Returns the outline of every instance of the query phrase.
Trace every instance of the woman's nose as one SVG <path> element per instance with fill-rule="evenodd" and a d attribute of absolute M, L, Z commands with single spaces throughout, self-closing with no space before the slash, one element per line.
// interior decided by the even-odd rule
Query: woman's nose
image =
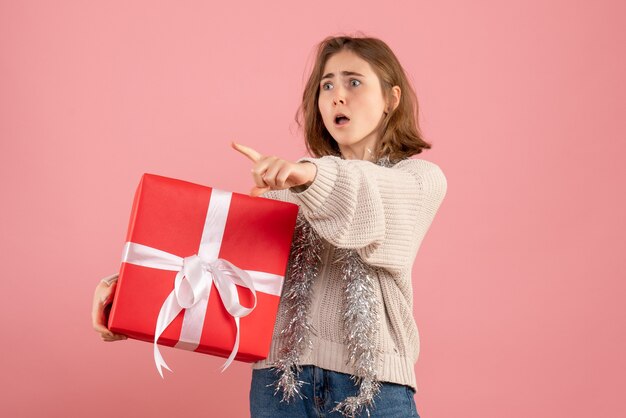
<path fill-rule="evenodd" d="M 334 106 L 340 103 L 345 105 L 345 95 L 342 89 L 337 87 L 334 91 L 333 102 Z"/>
<path fill-rule="evenodd" d="M 345 104 L 345 99 L 343 95 L 336 94 L 333 99 L 333 104 L 336 105 L 340 103 L 343 104 Z"/>

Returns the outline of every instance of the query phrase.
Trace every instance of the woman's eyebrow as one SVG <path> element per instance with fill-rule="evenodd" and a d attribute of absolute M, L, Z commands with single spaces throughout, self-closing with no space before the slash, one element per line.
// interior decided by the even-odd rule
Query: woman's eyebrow
<path fill-rule="evenodd" d="M 356 76 L 365 77 L 361 74 L 356 72 L 348 71 L 343 71 L 340 73 L 344 76 Z M 334 77 L 334 73 L 328 73 L 322 77 L 322 80 L 332 78 Z"/>

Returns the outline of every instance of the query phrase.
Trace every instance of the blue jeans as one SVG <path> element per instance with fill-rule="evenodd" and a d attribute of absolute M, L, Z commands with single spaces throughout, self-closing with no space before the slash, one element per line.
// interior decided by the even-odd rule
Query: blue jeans
<path fill-rule="evenodd" d="M 282 396 L 281 391 L 274 395 L 275 389 L 273 385 L 277 378 L 275 369 L 253 369 L 250 396 L 250 410 L 252 418 L 297 417 L 341 417 L 340 412 L 331 412 L 338 402 L 357 394 L 358 388 L 347 374 L 331 371 L 310 365 L 303 366 L 298 378 L 306 382 L 302 387 L 302 394 L 307 398 L 301 399 L 296 395 L 289 403 L 281 402 Z M 414 400 L 414 390 L 408 386 L 385 382 L 381 386 L 381 392 L 374 399 L 374 406 L 369 408 L 371 417 L 399 418 L 410 417 L 419 417 Z M 367 417 L 365 410 L 360 416 Z"/>

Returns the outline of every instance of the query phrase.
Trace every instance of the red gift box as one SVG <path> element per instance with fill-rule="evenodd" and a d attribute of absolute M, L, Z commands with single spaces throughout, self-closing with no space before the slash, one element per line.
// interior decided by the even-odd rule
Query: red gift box
<path fill-rule="evenodd" d="M 229 358 L 224 367 L 234 360 L 251 362 L 266 358 L 268 354 L 298 211 L 298 205 L 230 192 L 151 174 L 144 174 L 135 194 L 118 282 L 108 324 L 110 330 L 136 339 L 155 343 L 155 360 L 162 375 L 160 366 L 167 367 L 160 355 L 156 343 Z"/>

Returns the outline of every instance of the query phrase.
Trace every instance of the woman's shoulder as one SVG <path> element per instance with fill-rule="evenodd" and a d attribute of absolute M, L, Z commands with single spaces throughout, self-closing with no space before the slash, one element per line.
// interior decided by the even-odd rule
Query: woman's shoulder
<path fill-rule="evenodd" d="M 441 168 L 438 164 L 428 160 L 416 158 L 410 158 L 401 161 L 393 167 L 402 170 L 406 170 L 416 178 L 420 187 L 426 195 L 432 196 L 434 202 L 441 202 L 447 193 L 448 183 L 446 176 Z"/>
<path fill-rule="evenodd" d="M 428 160 L 417 158 L 407 158 L 400 161 L 392 167 L 394 168 L 403 170 L 407 170 L 419 175 L 429 175 L 437 177 L 442 177 L 445 181 L 445 176 L 443 171 L 439 164 Z"/>

